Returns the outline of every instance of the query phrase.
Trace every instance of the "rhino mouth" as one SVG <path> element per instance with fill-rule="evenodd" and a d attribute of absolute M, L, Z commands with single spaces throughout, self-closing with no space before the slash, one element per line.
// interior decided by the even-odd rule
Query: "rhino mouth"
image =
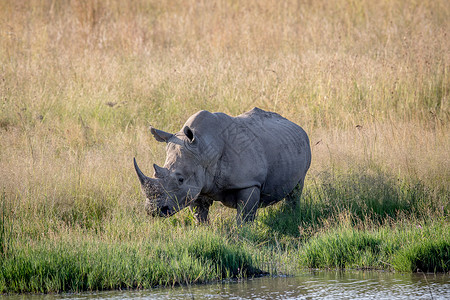
<path fill-rule="evenodd" d="M 163 206 L 162 208 L 158 210 L 160 218 L 161 217 L 168 217 L 172 215 L 173 214 L 170 209 L 169 206 Z"/>
<path fill-rule="evenodd" d="M 164 206 L 160 208 L 155 208 L 151 210 L 147 210 L 149 216 L 150 215 L 153 217 L 159 217 L 166 218 L 171 216 L 177 212 L 168 206 Z"/>
<path fill-rule="evenodd" d="M 163 218 L 169 217 L 176 213 L 177 211 L 169 206 L 170 205 L 163 205 L 163 206 L 156 204 L 157 200 L 154 199 L 150 200 L 148 198 L 145 204 L 145 211 L 146 209 L 148 215 L 154 217 L 165 217 Z"/>

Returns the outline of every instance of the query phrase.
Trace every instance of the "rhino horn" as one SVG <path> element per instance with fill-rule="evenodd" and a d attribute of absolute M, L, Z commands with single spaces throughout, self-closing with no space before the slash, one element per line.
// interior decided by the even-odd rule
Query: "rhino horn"
<path fill-rule="evenodd" d="M 156 178 L 162 178 L 168 175 L 168 170 L 155 164 L 153 164 L 154 170 L 155 171 L 154 174 Z"/>
<path fill-rule="evenodd" d="M 155 139 L 160 142 L 166 142 L 166 144 L 169 140 L 169 139 L 173 137 L 173 134 L 166 132 L 163 131 L 155 128 L 150 125 L 150 130 Z"/>
<path fill-rule="evenodd" d="M 133 158 L 134 162 L 134 166 L 137 174 L 142 185 L 143 185 L 148 182 L 151 181 L 151 178 L 150 178 L 143 174 L 143 173 L 139 168 L 138 166 L 135 158 Z"/>

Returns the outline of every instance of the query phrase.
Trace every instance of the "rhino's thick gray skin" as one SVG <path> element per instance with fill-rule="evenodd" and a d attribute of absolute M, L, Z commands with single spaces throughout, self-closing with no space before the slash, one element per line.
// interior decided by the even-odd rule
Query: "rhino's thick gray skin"
<path fill-rule="evenodd" d="M 273 204 L 286 197 L 288 201 L 295 203 L 300 197 L 306 173 L 310 166 L 311 158 L 310 142 L 307 135 L 301 127 L 275 113 L 256 108 L 234 118 L 223 113 L 211 113 L 207 111 L 200 111 L 189 118 L 180 132 L 173 134 L 149 127 L 156 140 L 167 144 L 166 149 L 167 155 L 164 167 L 155 166 L 154 178 L 149 178 L 142 173 L 134 160 L 135 167 L 146 199 L 145 209 L 150 215 L 169 216 L 189 205 L 199 222 L 207 222 L 209 208 L 213 201 L 221 201 L 225 206 L 237 209 L 237 223 L 252 221 L 258 208 Z"/>

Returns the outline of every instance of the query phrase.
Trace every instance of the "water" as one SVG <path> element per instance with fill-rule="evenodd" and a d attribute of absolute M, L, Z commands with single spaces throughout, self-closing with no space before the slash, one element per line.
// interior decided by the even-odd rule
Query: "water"
<path fill-rule="evenodd" d="M 307 273 L 294 277 L 267 277 L 225 282 L 221 283 L 186 286 L 180 286 L 172 288 L 160 288 L 142 291 L 113 291 L 73 294 L 51 295 L 27 295 L 3 296 L 9 300 L 23 299 L 41 300 L 60 299 L 108 299 L 112 300 L 127 299 L 162 299 L 166 300 L 177 299 L 285 299 L 420 299 L 450 299 L 450 275 L 418 274 L 397 274 L 385 272 L 376 272 L 349 271 L 345 272 L 321 272 Z"/>

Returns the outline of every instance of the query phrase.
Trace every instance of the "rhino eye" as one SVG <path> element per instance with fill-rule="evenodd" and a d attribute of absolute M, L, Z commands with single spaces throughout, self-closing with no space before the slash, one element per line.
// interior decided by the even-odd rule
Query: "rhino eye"
<path fill-rule="evenodd" d="M 184 178 L 180 177 L 179 176 L 178 181 L 181 185 L 184 181 Z"/>

